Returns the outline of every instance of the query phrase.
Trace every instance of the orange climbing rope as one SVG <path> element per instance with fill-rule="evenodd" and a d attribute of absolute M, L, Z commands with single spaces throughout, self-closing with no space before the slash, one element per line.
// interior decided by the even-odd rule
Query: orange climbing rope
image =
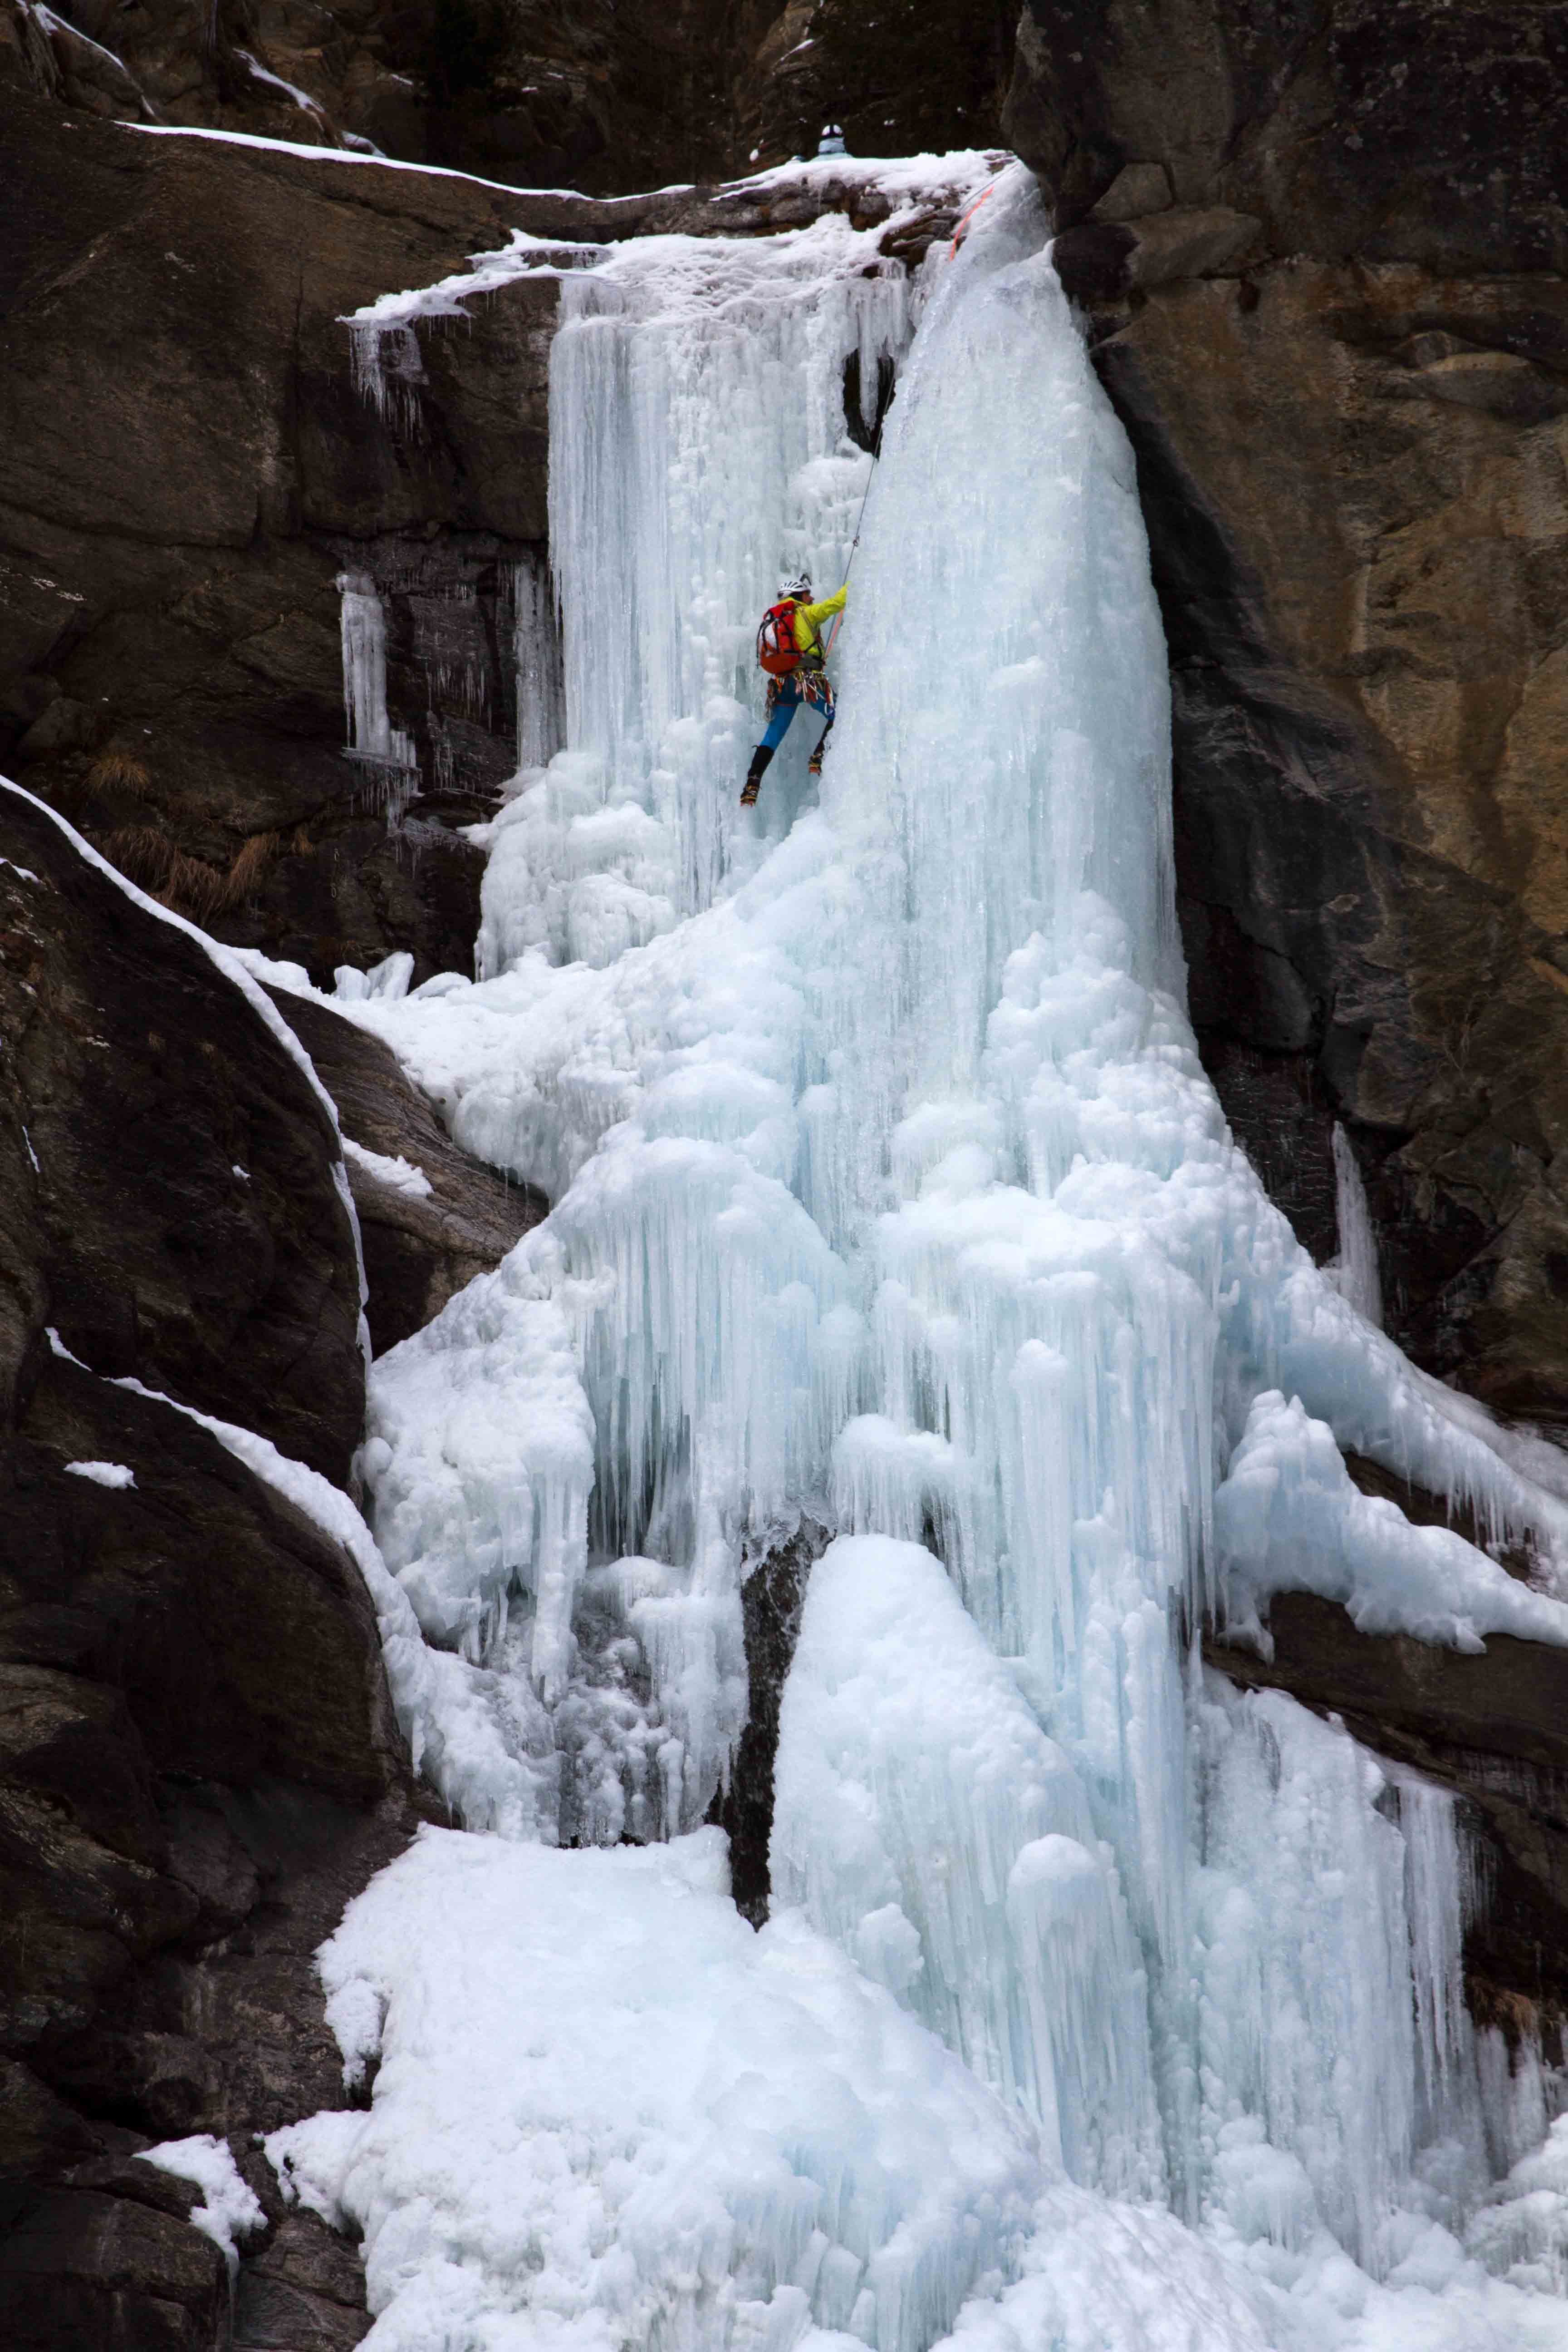
<path fill-rule="evenodd" d="M 968 208 L 957 223 L 950 247 L 950 260 L 954 257 L 964 230 L 973 216 L 994 191 L 995 183 L 992 182 Z"/>

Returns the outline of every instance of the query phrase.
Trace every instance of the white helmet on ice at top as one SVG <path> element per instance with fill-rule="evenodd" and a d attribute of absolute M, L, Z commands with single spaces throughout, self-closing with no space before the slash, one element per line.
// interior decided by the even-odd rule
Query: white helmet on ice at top
<path fill-rule="evenodd" d="M 781 583 L 779 593 L 781 599 L 809 599 L 812 592 L 812 582 L 809 573 L 803 572 L 785 578 Z"/>

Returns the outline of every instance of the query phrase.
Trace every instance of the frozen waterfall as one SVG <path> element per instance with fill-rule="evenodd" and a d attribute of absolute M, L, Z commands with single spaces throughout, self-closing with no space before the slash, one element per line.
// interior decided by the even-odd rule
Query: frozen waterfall
<path fill-rule="evenodd" d="M 1451 1799 L 1386 1773 L 1337 1726 L 1205 1672 L 1195 1643 L 1205 1617 L 1256 1631 L 1271 1591 L 1338 1575 L 1375 1622 L 1466 1644 L 1496 1626 L 1568 1642 L 1568 1606 L 1516 1585 L 1474 1547 L 1348 1490 L 1336 1437 L 1568 1559 L 1568 1522 L 1307 1258 L 1233 1144 L 1192 1042 L 1173 910 L 1166 670 L 1130 456 L 1055 279 L 1032 181 L 1013 168 L 959 249 L 909 273 L 840 215 L 773 238 L 632 242 L 564 275 L 552 376 L 552 562 L 564 623 L 566 750 L 520 776 L 491 831 L 478 979 L 346 1008 L 389 1040 L 468 1148 L 552 1193 L 548 1222 L 374 1369 L 363 1471 L 379 1550 L 430 1646 L 422 1675 L 395 1619 L 397 1694 L 427 1768 L 466 1828 L 428 1832 L 353 1906 L 322 1961 L 351 2079 L 379 2055 L 373 2103 L 276 2134 L 272 2154 L 300 2195 L 364 2231 L 376 2352 L 616 2346 L 921 2352 L 942 2337 L 990 2349 L 1568 2346 L 1568 2307 L 1505 2283 L 1518 2243 L 1489 2186 L 1498 2072 L 1463 2011 L 1458 1930 L 1468 1879 Z M 847 359 L 861 387 L 899 370 L 837 660 L 841 714 L 818 797 L 797 727 L 749 814 L 736 798 L 759 715 L 751 637 L 783 567 L 837 584 L 871 470 L 843 411 Z M 770 1924 L 755 1934 L 729 1903 L 721 1835 L 704 1824 L 745 1717 L 742 1580 L 807 1519 L 837 1536 L 810 1578 L 777 1751 Z M 910 204 L 966 200 L 992 167 L 968 156 L 886 169 Z"/>

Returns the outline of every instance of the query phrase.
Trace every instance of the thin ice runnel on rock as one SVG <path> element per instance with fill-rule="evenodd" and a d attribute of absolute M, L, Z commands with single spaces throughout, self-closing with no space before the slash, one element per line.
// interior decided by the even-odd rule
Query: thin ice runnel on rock
<path fill-rule="evenodd" d="M 1294 2297 L 1323 2341 L 1353 2253 L 1363 2315 L 1385 2309 L 1365 2272 L 1439 2286 L 1447 2343 L 1469 2352 L 1520 2319 L 1455 2241 L 1484 2186 L 1497 2102 L 1457 1997 L 1459 1856 L 1450 1801 L 1394 1785 L 1352 1741 L 1278 1696 L 1242 1699 L 1182 1653 L 1179 1628 L 1257 1603 L 1342 1497 L 1313 1470 L 1316 1427 L 1559 1548 L 1565 1518 L 1308 1263 L 1229 1139 L 1186 1025 L 1172 911 L 1164 659 L 1128 456 L 1051 275 L 1029 189 L 1016 178 L 987 207 L 958 261 L 911 287 L 839 220 L 760 244 L 626 247 L 568 288 L 552 363 L 552 551 L 564 625 L 568 751 L 530 777 L 492 830 L 478 987 L 359 1007 L 443 1102 L 458 1139 L 552 1192 L 552 1219 L 375 1371 L 366 1467 L 386 1559 L 532 1792 L 525 1836 L 672 1832 L 699 1821 L 726 1769 L 745 1699 L 737 1589 L 743 1563 L 809 1510 L 846 1530 L 810 1589 L 778 1760 L 774 1882 L 800 1906 L 778 1950 L 792 1970 L 853 1967 L 915 2036 L 882 2044 L 909 2135 L 954 2049 L 983 2094 L 969 2126 L 1037 2206 L 1036 2235 L 969 2234 L 936 2167 L 909 2238 L 844 2107 L 837 2219 L 762 2223 L 729 2168 L 734 2146 L 790 2149 L 786 2074 L 809 2044 L 829 2113 L 854 2073 L 844 2042 L 753 2023 L 754 2084 L 737 2105 L 721 2077 L 667 2084 L 637 2200 L 626 2203 L 562 2099 L 505 2076 L 483 2154 L 436 2120 L 468 2031 L 391 1935 L 348 1922 L 331 1967 L 345 2050 L 384 2054 L 373 2117 L 319 2117 L 288 2143 L 307 2193 L 365 2226 L 381 2343 L 500 2342 L 546 2312 L 585 2344 L 613 2310 L 629 2340 L 850 2326 L 883 2350 L 1038 2319 L 1063 2288 L 1058 2156 L 1119 2251 L 1075 2316 L 1130 2328 L 1142 2242 L 1103 2193 L 1156 2194 L 1210 2237 L 1159 2242 L 1215 2347 L 1283 2340 Z M 817 806 L 794 745 L 776 761 L 760 831 L 733 804 L 750 739 L 749 636 L 783 562 L 841 568 L 868 463 L 842 432 L 843 359 L 901 366 L 842 644 L 842 717 Z M 584 2061 L 637 2004 L 667 1930 L 636 1856 L 604 1857 L 593 1916 L 594 1990 L 552 2010 L 552 2040 Z M 362 1918 L 415 1925 L 426 1880 L 468 1889 L 502 1979 L 527 1982 L 498 1845 L 468 1841 L 383 1885 Z M 494 2218 L 553 2230 L 546 2174 L 605 2198 L 595 2256 L 566 2290 Z M 1434 1587 L 1466 1618 L 1481 1555 L 1400 1539 L 1371 1577 L 1393 1621 Z M 695 2301 L 666 2273 L 679 2173 L 708 2200 Z M 590 1690 L 620 1689 L 570 1758 L 555 1729 Z M 472 1822 L 500 1819 L 489 1762 L 460 1800 Z M 1538 1639 L 1568 1636 L 1568 1611 L 1539 1594 Z M 592 1751 L 588 1782 L 566 1807 L 561 1766 Z M 730 1962 L 687 1946 L 716 1999 Z M 593 1856 L 550 1857 L 563 1896 Z"/>
<path fill-rule="evenodd" d="M 392 724 L 388 709 L 384 607 L 373 578 L 363 572 L 344 572 L 339 580 L 347 751 L 365 769 L 367 796 L 384 812 L 389 830 L 395 830 L 406 805 L 418 791 L 418 756 L 411 735 Z"/>

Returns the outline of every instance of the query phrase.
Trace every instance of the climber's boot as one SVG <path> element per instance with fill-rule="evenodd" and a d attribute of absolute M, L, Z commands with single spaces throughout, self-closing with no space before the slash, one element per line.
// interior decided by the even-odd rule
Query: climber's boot
<path fill-rule="evenodd" d="M 752 806 L 757 801 L 761 780 L 773 756 L 773 748 L 763 743 L 755 750 L 741 796 L 741 805 Z"/>
<path fill-rule="evenodd" d="M 808 773 L 813 777 L 821 777 L 824 757 L 832 730 L 831 720 L 808 761 Z"/>

